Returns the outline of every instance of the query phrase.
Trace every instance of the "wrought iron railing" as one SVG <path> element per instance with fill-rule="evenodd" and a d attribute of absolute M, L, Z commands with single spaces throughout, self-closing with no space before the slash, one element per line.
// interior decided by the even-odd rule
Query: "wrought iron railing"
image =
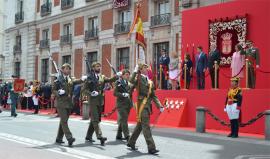
<path fill-rule="evenodd" d="M 165 14 L 156 15 L 151 17 L 151 26 L 167 25 L 169 25 L 171 22 L 171 14 L 169 13 Z"/>
<path fill-rule="evenodd" d="M 24 12 L 21 11 L 15 14 L 15 24 L 16 24 L 20 23 L 24 21 Z"/>
<path fill-rule="evenodd" d="M 98 36 L 98 28 L 94 28 L 96 29 L 86 30 L 85 33 L 85 41 L 91 40 L 92 39 L 96 39 Z"/>
<path fill-rule="evenodd" d="M 130 30 L 131 22 L 125 22 L 123 23 L 115 24 L 115 34 L 117 34 L 128 33 Z"/>
<path fill-rule="evenodd" d="M 49 48 L 50 44 L 50 40 L 48 39 L 43 39 L 45 40 L 40 40 L 40 49 Z"/>
<path fill-rule="evenodd" d="M 22 45 L 17 44 L 15 45 L 14 45 L 13 49 L 13 53 L 16 54 L 21 54 L 22 53 L 21 46 Z"/>
<path fill-rule="evenodd" d="M 62 35 L 60 40 L 60 44 L 63 45 L 71 44 L 72 42 L 72 34 L 67 34 L 69 35 Z"/>
<path fill-rule="evenodd" d="M 52 3 L 48 2 L 50 3 L 45 3 L 42 5 L 41 6 L 41 16 L 45 16 L 51 14 L 51 11 Z"/>

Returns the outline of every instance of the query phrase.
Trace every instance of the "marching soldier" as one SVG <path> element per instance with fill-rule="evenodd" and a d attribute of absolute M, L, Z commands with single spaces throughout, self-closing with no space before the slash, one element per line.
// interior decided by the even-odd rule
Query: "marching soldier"
<path fill-rule="evenodd" d="M 256 80 L 256 72 L 255 68 L 259 68 L 260 62 L 260 58 L 259 49 L 253 46 L 253 42 L 249 40 L 246 43 L 247 47 L 248 47 L 245 53 L 246 59 L 248 59 L 248 88 L 253 88 L 253 89 L 255 88 Z"/>
<path fill-rule="evenodd" d="M 87 79 L 84 84 L 85 84 L 84 88 L 87 93 L 89 96 L 89 100 L 90 110 L 91 120 L 86 136 L 85 140 L 87 141 L 94 142 L 92 138 L 93 133 L 95 132 L 98 140 L 100 140 L 101 145 L 104 146 L 104 144 L 107 139 L 106 137 L 103 137 L 101 129 L 99 124 L 101 120 L 101 114 L 104 110 L 104 91 L 105 83 L 117 81 L 117 76 L 118 76 L 122 76 L 120 72 L 118 72 L 116 77 L 108 78 L 104 75 L 100 73 L 101 69 L 101 64 L 97 62 L 92 63 L 92 68 L 94 72 L 94 73 L 89 81 L 89 77 L 87 77 Z"/>
<path fill-rule="evenodd" d="M 130 76 L 130 72 L 127 70 L 123 70 L 122 73 L 122 78 L 118 78 L 120 79 L 115 82 L 114 96 L 118 97 L 117 98 L 117 102 L 118 120 L 118 129 L 116 137 L 117 140 L 123 140 L 123 139 L 128 141 L 130 137 L 129 133 L 128 124 L 128 117 L 131 109 L 133 105 L 132 98 L 132 94 L 133 88 L 130 82 L 128 81 Z M 124 138 L 122 138 L 122 131 L 124 135 Z"/>
<path fill-rule="evenodd" d="M 150 119 L 151 109 L 151 104 L 152 100 L 154 101 L 156 105 L 160 110 L 161 113 L 165 110 L 158 99 L 155 94 L 153 82 L 147 77 L 148 67 L 148 65 L 144 64 L 141 65 L 136 67 L 133 74 L 132 73 L 131 82 L 135 86 L 137 86 L 138 92 L 137 103 L 136 108 L 137 120 L 137 124 L 128 142 L 127 146 L 131 148 L 132 150 L 136 150 L 136 149 L 135 145 L 141 131 L 143 131 L 144 137 L 146 141 L 148 148 L 148 153 L 153 154 L 155 154 L 159 152 L 156 148 L 151 132 L 149 123 Z M 139 69 L 140 69 L 141 75 L 137 74 L 138 70 Z"/>
<path fill-rule="evenodd" d="M 73 107 L 72 100 L 72 93 L 73 85 L 78 83 L 82 83 L 82 80 L 74 80 L 70 77 L 71 67 L 69 64 L 66 63 L 62 65 L 61 70 L 63 77 L 63 79 L 58 79 L 54 82 L 53 87 L 53 94 L 56 98 L 56 106 L 58 114 L 60 118 L 60 122 L 56 139 L 56 143 L 60 144 L 64 143 L 63 139 L 64 134 L 66 138 L 69 146 L 73 146 L 72 145 L 75 140 L 75 138 L 73 137 L 68 125 L 68 120 L 71 113 Z"/>
<path fill-rule="evenodd" d="M 242 92 L 241 87 L 240 89 L 238 85 L 239 83 L 239 78 L 237 77 L 231 79 L 231 87 L 228 92 L 225 103 L 225 107 L 224 111 L 227 112 L 228 116 L 230 120 L 231 126 L 231 133 L 227 136 L 229 137 L 236 138 L 238 137 L 239 125 L 240 121 L 241 123 L 241 112 L 242 96 Z"/>

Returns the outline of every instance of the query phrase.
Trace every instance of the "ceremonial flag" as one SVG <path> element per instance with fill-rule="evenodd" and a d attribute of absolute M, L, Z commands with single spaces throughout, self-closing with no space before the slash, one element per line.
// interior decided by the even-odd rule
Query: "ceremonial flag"
<path fill-rule="evenodd" d="M 138 45 L 138 49 L 136 49 L 136 52 L 138 56 L 137 58 L 140 60 L 143 60 L 145 63 L 145 53 L 146 45 L 145 41 L 143 28 L 143 24 L 140 14 L 140 4 L 137 4 L 136 12 L 135 13 L 134 20 L 131 26 L 130 31 L 128 35 L 130 38 L 130 35 L 133 31 L 135 27 L 136 23 L 137 25 L 136 32 L 136 36 L 135 38 L 136 42 Z"/>

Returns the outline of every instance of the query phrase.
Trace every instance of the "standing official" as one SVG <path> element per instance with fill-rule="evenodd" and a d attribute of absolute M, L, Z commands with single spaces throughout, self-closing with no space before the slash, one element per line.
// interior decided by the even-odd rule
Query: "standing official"
<path fill-rule="evenodd" d="M 239 125 L 240 121 L 241 123 L 241 113 L 242 95 L 242 91 L 240 87 L 239 89 L 239 78 L 237 77 L 231 79 L 231 87 L 228 92 L 225 103 L 225 107 L 224 111 L 227 112 L 228 116 L 230 120 L 231 126 L 231 133 L 227 136 L 229 137 L 236 138 L 238 137 Z"/>
<path fill-rule="evenodd" d="M 220 60 L 221 62 L 220 57 L 220 53 L 217 49 L 216 45 L 214 44 L 212 45 L 211 45 L 209 54 L 208 59 L 208 65 L 209 71 L 211 78 L 212 89 L 213 88 L 215 88 L 215 61 L 217 62 L 217 76 L 216 74 L 217 82 L 217 86 L 216 88 L 219 88 L 219 70 Z"/>
<path fill-rule="evenodd" d="M 205 73 L 207 69 L 207 57 L 205 53 L 204 54 L 203 50 L 201 46 L 199 46 L 198 45 L 197 50 L 199 54 L 196 58 L 196 67 L 197 83 L 197 88 L 200 90 L 205 89 Z"/>
<path fill-rule="evenodd" d="M 161 79 L 160 79 L 161 83 L 161 89 L 163 89 L 167 90 L 168 88 L 168 81 L 169 69 L 170 59 L 168 55 L 166 54 L 166 50 L 164 49 L 161 50 L 161 55 L 159 59 L 159 63 L 160 67 L 159 69 L 160 69 L 159 73 L 161 74 Z M 159 79 L 160 77 L 160 76 L 159 74 Z"/>
<path fill-rule="evenodd" d="M 68 125 L 68 120 L 72 110 L 73 106 L 72 101 L 73 85 L 77 84 L 82 82 L 82 80 L 74 80 L 70 77 L 71 67 L 69 64 L 66 63 L 62 65 L 61 70 L 63 77 L 58 77 L 58 79 L 54 82 L 52 90 L 53 90 L 53 94 L 56 98 L 56 106 L 59 117 L 60 117 L 60 121 L 57 135 L 56 139 L 56 143 L 62 144 L 63 143 L 63 136 L 65 135 L 66 138 L 69 146 L 72 146 L 74 141 L 75 141 L 75 138 L 73 137 Z"/>
<path fill-rule="evenodd" d="M 127 146 L 131 148 L 132 150 L 136 150 L 135 144 L 141 132 L 142 131 L 147 144 L 148 149 L 148 153 L 153 154 L 155 154 L 159 152 L 156 148 L 151 132 L 150 125 L 150 115 L 152 111 L 151 102 L 154 101 L 156 105 L 157 108 L 160 109 L 160 113 L 164 111 L 164 109 L 160 102 L 155 94 L 154 85 L 152 81 L 147 77 L 148 67 L 148 65 L 144 64 L 141 65 L 136 67 L 133 74 L 132 73 L 131 82 L 133 84 L 137 87 L 138 91 L 137 103 L 136 108 L 137 120 L 137 124 L 128 142 Z M 139 68 L 141 75 L 137 74 Z"/>
<path fill-rule="evenodd" d="M 98 140 L 100 140 L 101 145 L 104 146 L 104 144 L 107 139 L 106 137 L 103 137 L 101 129 L 99 124 L 101 120 L 101 114 L 104 110 L 104 91 L 105 83 L 112 82 L 116 81 L 118 76 L 122 76 L 120 72 L 117 73 L 117 76 L 110 78 L 107 78 L 105 75 L 101 74 L 101 64 L 97 62 L 92 63 L 93 74 L 92 75 L 87 77 L 84 88 L 87 93 L 89 96 L 90 113 L 91 117 L 91 121 L 89 125 L 85 140 L 88 141 L 93 142 L 92 136 L 95 131 Z"/>
<path fill-rule="evenodd" d="M 247 47 L 245 54 L 246 59 L 248 59 L 248 88 L 255 88 L 256 80 L 256 72 L 255 68 L 259 68 L 260 62 L 260 58 L 259 49 L 255 47 L 254 46 L 252 41 L 248 40 L 246 43 Z"/>
<path fill-rule="evenodd" d="M 123 70 L 122 73 L 122 78 L 116 81 L 115 85 L 114 94 L 117 98 L 116 107 L 117 105 L 118 117 L 118 128 L 116 138 L 118 140 L 122 140 L 124 139 L 128 141 L 130 137 L 128 126 L 128 117 L 131 109 L 133 105 L 132 99 L 132 95 L 133 89 L 132 85 L 129 81 L 130 73 L 128 70 Z M 122 138 L 122 131 L 124 135 L 124 138 Z"/>

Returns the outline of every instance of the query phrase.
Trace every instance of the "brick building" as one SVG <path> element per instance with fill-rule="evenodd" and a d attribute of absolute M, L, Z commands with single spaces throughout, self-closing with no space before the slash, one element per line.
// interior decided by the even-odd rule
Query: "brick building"
<path fill-rule="evenodd" d="M 135 65 L 135 34 L 133 33 L 130 39 L 126 37 L 133 19 L 137 0 L 127 0 L 128 4 L 121 7 L 114 7 L 113 0 L 14 0 L 6 3 L 5 12 L 6 16 L 5 18 L 6 24 L 4 44 L 4 55 L 5 59 L 4 66 L 4 73 L 5 77 L 9 77 L 13 74 L 17 75 L 27 80 L 37 79 L 46 82 L 50 80 L 49 76 L 53 71 L 52 65 L 49 60 L 47 52 L 50 51 L 54 59 L 60 65 L 66 62 L 71 64 L 73 68 L 71 74 L 78 78 L 87 71 L 84 60 L 85 55 L 90 62 L 99 61 L 102 63 L 102 72 L 109 77 L 112 73 L 110 68 L 106 61 L 106 57 L 116 68 L 123 66 L 128 69 L 132 70 Z M 180 52 L 181 40 L 181 14 L 182 6 L 179 0 L 142 0 L 141 14 L 142 18 L 147 46 L 147 50 L 146 56 L 148 64 L 152 64 L 154 69 L 162 47 L 169 53 L 175 51 Z M 190 5 L 184 7 L 193 8 L 199 7 L 198 3 L 190 3 L 194 1 L 187 1 Z M 204 5 L 221 2 L 220 0 L 214 0 L 215 2 L 211 1 L 207 1 Z"/>

